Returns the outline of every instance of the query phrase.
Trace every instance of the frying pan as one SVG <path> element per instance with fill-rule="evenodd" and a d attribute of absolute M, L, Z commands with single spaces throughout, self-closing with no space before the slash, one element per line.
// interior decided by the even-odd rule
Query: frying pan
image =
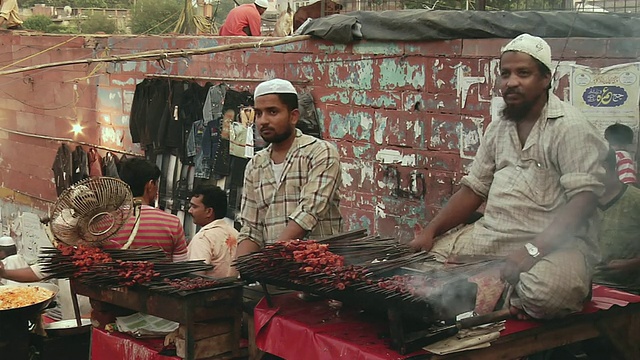
<path fill-rule="evenodd" d="M 48 283 L 27 283 L 23 284 L 10 285 L 5 287 L 0 287 L 0 290 L 12 287 L 40 287 L 52 291 L 53 295 L 46 299 L 37 303 L 17 308 L 0 310 L 0 319 L 10 318 L 26 318 L 39 313 L 47 307 L 56 296 L 59 290 L 58 286 Z"/>
<path fill-rule="evenodd" d="M 53 336 L 61 336 L 81 334 L 90 331 L 91 327 L 91 323 L 90 319 L 81 319 L 81 326 L 78 326 L 76 319 L 69 319 L 67 320 L 62 320 L 47 324 L 45 324 L 44 328 L 48 335 Z"/>

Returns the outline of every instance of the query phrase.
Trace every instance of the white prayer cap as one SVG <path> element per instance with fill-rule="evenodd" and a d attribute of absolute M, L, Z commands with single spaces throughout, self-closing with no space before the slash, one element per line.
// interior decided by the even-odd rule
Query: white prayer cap
<path fill-rule="evenodd" d="M 263 8 L 267 9 L 268 7 L 268 0 L 255 0 L 254 3 L 256 5 Z"/>
<path fill-rule="evenodd" d="M 540 61 L 552 72 L 551 51 L 550 47 L 546 41 L 539 37 L 534 36 L 525 33 L 520 35 L 512 40 L 504 47 L 502 49 L 501 53 L 503 54 L 508 51 L 512 51 L 525 53 Z"/>
<path fill-rule="evenodd" d="M 289 81 L 281 79 L 275 79 L 269 80 L 261 83 L 257 86 L 254 92 L 254 99 L 258 97 L 263 95 L 274 94 L 293 94 L 297 95 L 297 92 L 294 87 Z"/>
<path fill-rule="evenodd" d="M 1 237 L 0 238 L 0 246 L 8 247 L 9 246 L 15 246 L 16 244 L 14 240 L 9 236 L 3 236 Z"/>

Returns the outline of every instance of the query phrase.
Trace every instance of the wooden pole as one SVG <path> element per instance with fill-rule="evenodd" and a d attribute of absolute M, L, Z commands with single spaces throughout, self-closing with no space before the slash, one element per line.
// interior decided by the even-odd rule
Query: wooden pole
<path fill-rule="evenodd" d="M 173 58 L 186 57 L 196 55 L 203 55 L 227 51 L 251 48 L 271 47 L 291 43 L 307 40 L 311 38 L 311 35 L 299 35 L 275 40 L 262 40 L 258 41 L 224 45 L 198 49 L 188 50 L 159 50 L 133 54 L 118 55 L 102 58 L 72 60 L 41 64 L 17 69 L 0 71 L 0 76 L 47 68 L 81 64 L 108 63 L 113 62 L 138 61 L 159 60 Z"/>

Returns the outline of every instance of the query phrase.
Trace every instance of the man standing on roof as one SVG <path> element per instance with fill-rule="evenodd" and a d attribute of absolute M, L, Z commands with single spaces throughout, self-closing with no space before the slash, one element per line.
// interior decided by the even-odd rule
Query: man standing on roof
<path fill-rule="evenodd" d="M 219 35 L 222 36 L 261 36 L 261 17 L 268 7 L 268 0 L 255 0 L 253 4 L 243 4 L 231 10 L 220 30 Z"/>
<path fill-rule="evenodd" d="M 19 9 L 18 5 L 17 0 L 0 0 L 0 28 L 5 27 L 10 30 L 14 30 L 21 29 L 21 25 L 23 22 L 19 16 Z"/>

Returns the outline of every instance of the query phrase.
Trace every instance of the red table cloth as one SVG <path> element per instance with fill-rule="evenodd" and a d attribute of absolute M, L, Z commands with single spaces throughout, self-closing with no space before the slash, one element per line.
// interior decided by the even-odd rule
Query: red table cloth
<path fill-rule="evenodd" d="M 118 359 L 141 360 L 181 360 L 181 357 L 167 356 L 159 354 L 163 347 L 164 338 L 142 339 L 137 339 L 131 336 L 117 332 L 111 333 L 95 328 L 92 329 L 91 350 L 91 360 L 111 360 Z"/>
<path fill-rule="evenodd" d="M 306 302 L 299 299 L 296 293 L 272 297 L 274 307 L 270 308 L 263 298 L 256 307 L 254 313 L 256 336 L 256 345 L 262 350 L 286 359 L 325 360 L 335 359 L 372 360 L 402 359 L 416 354 L 401 355 L 389 347 L 389 340 L 381 339 L 379 335 L 388 332 L 388 325 L 385 319 L 372 319 L 350 309 L 337 310 L 330 307 L 327 301 Z M 591 313 L 601 310 L 606 310 L 615 305 L 620 306 L 640 302 L 640 296 L 634 295 L 595 285 L 593 289 L 593 300 L 586 305 L 582 313 Z M 511 319 L 506 322 L 505 329 L 501 333 L 501 337 L 540 326 L 545 322 L 531 321 L 522 321 Z"/>

